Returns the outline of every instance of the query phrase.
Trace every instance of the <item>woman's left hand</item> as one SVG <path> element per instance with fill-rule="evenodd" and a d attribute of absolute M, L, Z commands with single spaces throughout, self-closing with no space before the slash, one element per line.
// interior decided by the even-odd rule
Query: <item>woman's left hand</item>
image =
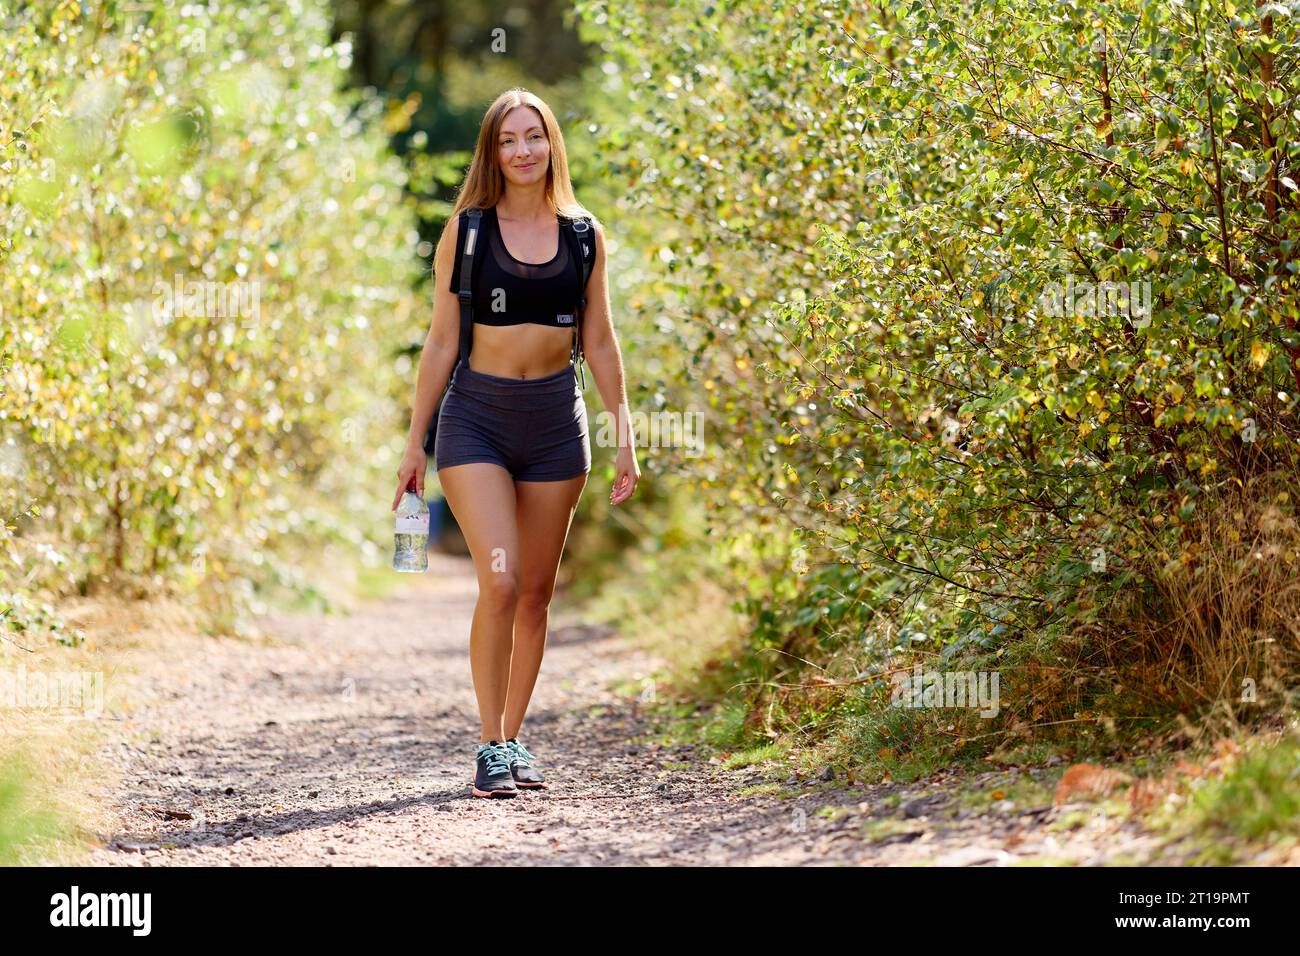
<path fill-rule="evenodd" d="M 631 497 L 637 486 L 640 475 L 640 470 L 637 462 L 634 448 L 630 446 L 623 446 L 618 450 L 616 460 L 616 476 L 610 497 L 610 505 L 617 505 Z"/>

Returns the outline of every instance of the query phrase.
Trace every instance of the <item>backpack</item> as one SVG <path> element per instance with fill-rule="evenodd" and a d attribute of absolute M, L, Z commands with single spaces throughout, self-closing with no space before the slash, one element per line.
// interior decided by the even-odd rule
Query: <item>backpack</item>
<path fill-rule="evenodd" d="M 457 255 L 461 258 L 459 299 L 460 303 L 460 327 L 458 360 L 436 405 L 423 445 L 426 456 L 433 456 L 438 418 L 448 390 L 454 382 L 456 371 L 463 365 L 467 366 L 472 343 L 472 293 L 476 270 L 479 232 L 483 209 L 471 208 L 460 212 Z M 568 243 L 571 258 L 581 262 L 581 286 L 579 290 L 574 342 L 571 354 L 584 390 L 585 382 L 581 329 L 586 286 L 594 261 L 595 254 L 594 231 L 590 217 L 572 218 L 561 216 L 561 240 Z"/>

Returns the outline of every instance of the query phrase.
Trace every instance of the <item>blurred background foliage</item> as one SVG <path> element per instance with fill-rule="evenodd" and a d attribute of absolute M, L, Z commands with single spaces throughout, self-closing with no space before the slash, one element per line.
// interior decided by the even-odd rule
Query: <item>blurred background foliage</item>
<path fill-rule="evenodd" d="M 8 479 L 0 490 L 7 532 L 0 544 L 7 590 L 50 594 L 106 588 L 193 593 L 210 603 L 214 627 L 235 628 L 262 588 L 311 590 L 312 579 L 299 559 L 308 547 L 329 542 L 378 562 L 386 545 L 365 521 L 392 455 L 393 433 L 407 389 L 393 361 L 419 319 L 417 237 L 403 166 L 387 147 L 383 100 L 351 91 L 351 44 L 330 39 L 331 10 L 319 2 L 208 6 L 161 3 L 26 4 L 6 12 L 0 96 L 0 204 L 4 217 L 0 339 L 5 365 L 0 411 Z"/>

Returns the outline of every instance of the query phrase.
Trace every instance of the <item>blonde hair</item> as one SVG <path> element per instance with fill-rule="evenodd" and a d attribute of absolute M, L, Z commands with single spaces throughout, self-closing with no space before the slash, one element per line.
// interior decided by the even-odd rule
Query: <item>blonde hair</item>
<path fill-rule="evenodd" d="M 495 206 L 505 192 L 505 179 L 498 161 L 498 136 L 507 114 L 518 106 L 531 107 L 538 115 L 549 143 L 550 153 L 545 188 L 546 197 L 557 214 L 570 218 L 589 216 L 596 223 L 596 217 L 576 200 L 571 182 L 564 139 L 553 112 L 547 104 L 533 93 L 521 87 L 515 87 L 500 94 L 486 110 L 471 163 L 448 219 L 448 225 L 464 210 L 470 208 L 486 209 Z"/>

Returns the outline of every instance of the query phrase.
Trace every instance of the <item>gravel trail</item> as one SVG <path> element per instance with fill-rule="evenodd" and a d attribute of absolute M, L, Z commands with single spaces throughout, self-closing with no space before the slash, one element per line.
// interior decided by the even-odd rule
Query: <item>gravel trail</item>
<path fill-rule="evenodd" d="M 522 736 L 547 778 L 548 788 L 494 801 L 470 796 L 477 720 L 468 662 L 468 629 L 476 592 L 472 566 L 466 557 L 430 554 L 430 569 L 387 597 L 361 603 L 352 614 L 275 613 L 260 619 L 265 639 L 214 638 L 181 632 L 125 652 L 133 707 L 113 724 L 112 739 L 99 754 L 119 776 L 101 795 L 120 823 L 87 858 L 89 865 L 780 865 L 1003 864 L 1043 853 L 1080 862 L 1103 862 L 1099 842 L 1143 855 L 1142 833 L 1048 832 L 1056 808 L 1003 807 L 1001 813 L 954 812 L 957 782 L 931 781 L 924 786 L 849 786 L 805 780 L 784 788 L 799 795 L 740 794 L 744 787 L 779 781 L 755 767 L 727 771 L 688 748 L 637 743 L 648 726 L 635 694 L 610 690 L 619 680 L 638 685 L 656 663 L 616 635 L 565 619 L 562 595 L 553 607 L 548 647 Z"/>

